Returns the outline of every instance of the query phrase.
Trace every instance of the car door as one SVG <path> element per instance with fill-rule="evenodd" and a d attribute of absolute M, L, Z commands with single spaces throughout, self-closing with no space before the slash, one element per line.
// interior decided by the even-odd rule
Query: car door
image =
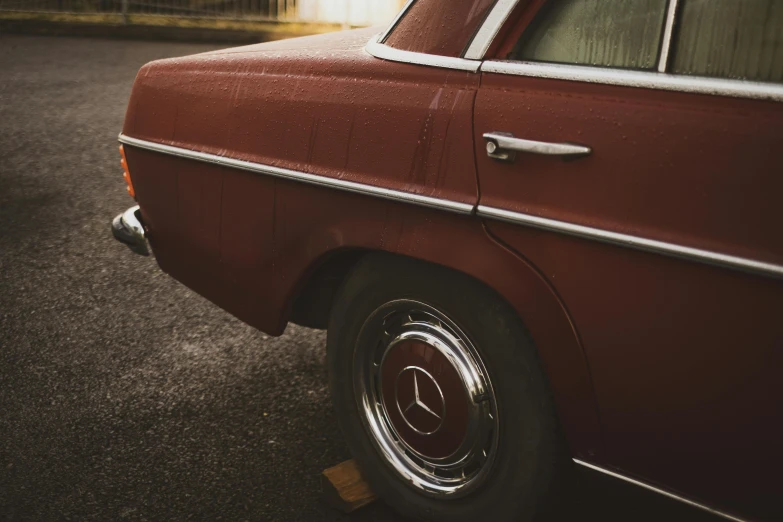
<path fill-rule="evenodd" d="M 576 457 L 698 502 L 764 519 L 780 516 L 783 422 L 781 418 L 783 351 L 783 205 L 783 2 L 724 0 L 551 0 L 531 3 L 517 13 L 495 58 L 485 61 L 475 107 L 474 133 L 481 194 L 478 212 L 489 232 L 537 266 L 563 301 L 583 344 L 599 406 L 604 444 L 600 454 Z"/>

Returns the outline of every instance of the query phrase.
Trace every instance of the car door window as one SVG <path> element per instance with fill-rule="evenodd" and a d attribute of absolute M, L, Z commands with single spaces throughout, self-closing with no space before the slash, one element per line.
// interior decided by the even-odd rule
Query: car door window
<path fill-rule="evenodd" d="M 783 0 L 684 0 L 675 45 L 675 52 L 671 72 L 682 74 L 772 82 L 783 82 Z"/>
<path fill-rule="evenodd" d="M 531 61 L 640 69 L 655 69 L 663 31 L 667 0 L 550 0 L 515 46 L 509 58 L 513 60 Z"/>

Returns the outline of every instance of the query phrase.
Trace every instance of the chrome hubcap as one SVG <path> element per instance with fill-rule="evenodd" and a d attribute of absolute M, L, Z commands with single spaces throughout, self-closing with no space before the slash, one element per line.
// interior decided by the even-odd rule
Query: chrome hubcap
<path fill-rule="evenodd" d="M 415 488 L 431 496 L 462 496 L 478 486 L 486 477 L 493 461 L 497 444 L 498 418 L 494 393 L 485 368 L 477 351 L 465 334 L 444 314 L 421 302 L 400 300 L 385 304 L 370 316 L 361 329 L 355 350 L 355 390 L 360 413 L 376 447 L 398 474 Z"/>

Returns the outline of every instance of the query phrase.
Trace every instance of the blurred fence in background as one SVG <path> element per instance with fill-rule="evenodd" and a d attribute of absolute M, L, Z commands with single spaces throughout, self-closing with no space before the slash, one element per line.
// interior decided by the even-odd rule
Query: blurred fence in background
<path fill-rule="evenodd" d="M 169 17 L 226 19 L 256 21 L 325 22 L 352 25 L 371 25 L 389 21 L 401 7 L 405 0 L 0 0 L 0 11 L 52 13 L 92 14 L 155 15 Z"/>
<path fill-rule="evenodd" d="M 0 10 L 9 11 L 25 11 L 85 14 L 89 13 L 112 14 L 140 14 L 182 17 L 242 19 L 266 21 L 295 19 L 297 14 L 297 0 L 0 0 Z"/>

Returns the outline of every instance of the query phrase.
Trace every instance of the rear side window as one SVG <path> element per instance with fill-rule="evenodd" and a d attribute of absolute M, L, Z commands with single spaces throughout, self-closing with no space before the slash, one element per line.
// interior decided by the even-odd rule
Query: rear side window
<path fill-rule="evenodd" d="M 682 4 L 671 72 L 682 74 L 783 83 L 783 0 L 682 0 Z"/>
<path fill-rule="evenodd" d="M 496 0 L 416 0 L 385 41 L 386 45 L 397 49 L 450 57 L 460 57 L 483 21 Z"/>
<path fill-rule="evenodd" d="M 656 69 L 668 0 L 550 0 L 518 41 L 509 58 L 514 60 L 638 69 Z"/>

